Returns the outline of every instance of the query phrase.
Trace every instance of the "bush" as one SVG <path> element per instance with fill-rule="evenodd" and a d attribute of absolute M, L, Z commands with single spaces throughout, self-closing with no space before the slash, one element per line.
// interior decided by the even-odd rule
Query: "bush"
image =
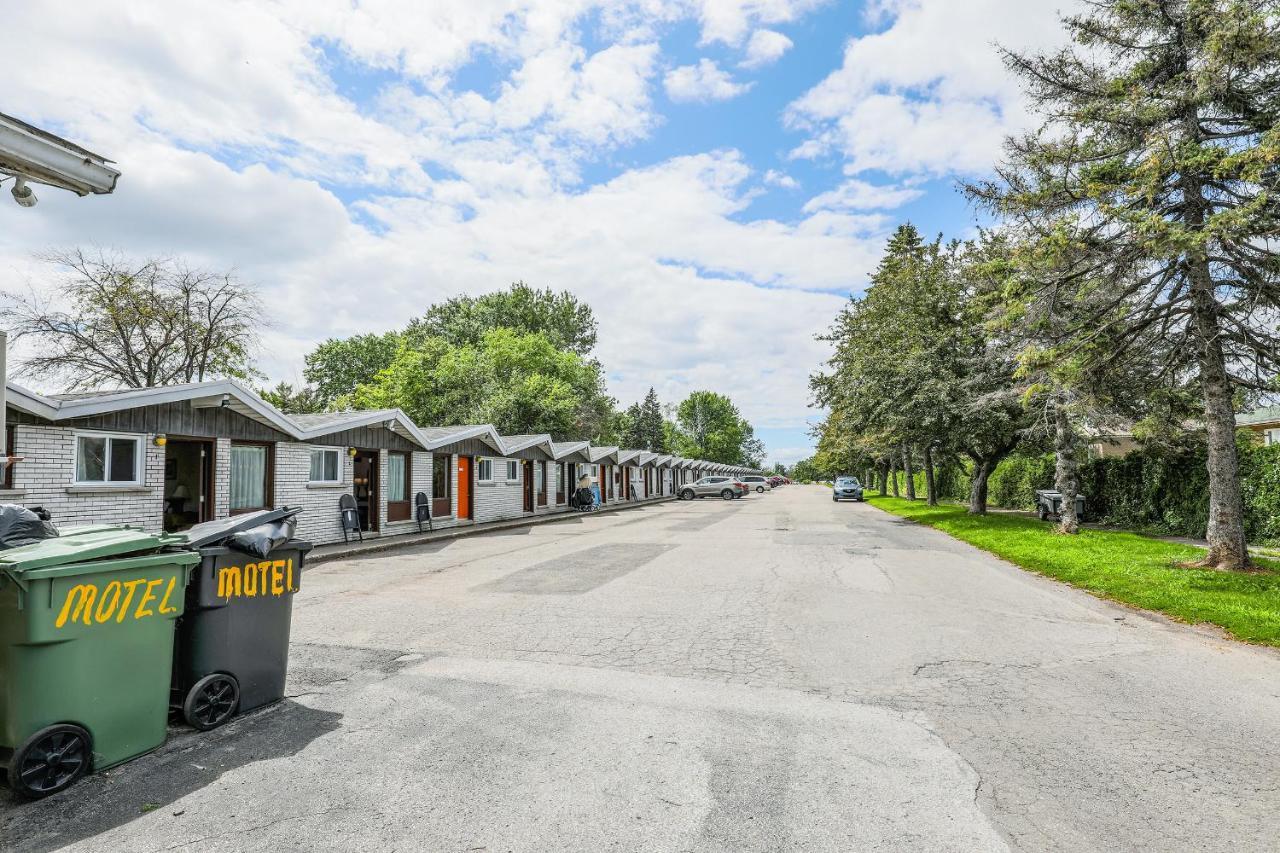
<path fill-rule="evenodd" d="M 1089 460 L 1080 466 L 1080 491 L 1085 497 L 1086 519 L 1152 533 L 1202 538 L 1206 533 L 1208 510 L 1208 478 L 1205 447 L 1201 444 L 1190 449 L 1175 451 L 1138 449 L 1122 457 Z M 1280 543 L 1280 446 L 1259 447 L 1246 435 L 1239 444 L 1247 536 L 1252 543 Z M 1034 490 L 1054 487 L 1054 455 L 1018 455 L 1007 457 L 990 477 L 989 500 L 992 505 L 1012 509 L 1034 509 Z"/>
<path fill-rule="evenodd" d="M 988 480 L 988 500 L 992 505 L 1013 509 L 1031 510 L 1035 508 L 1035 490 L 1054 488 L 1054 455 L 1048 454 L 1031 456 L 1018 454 L 1008 457 L 999 464 Z"/>

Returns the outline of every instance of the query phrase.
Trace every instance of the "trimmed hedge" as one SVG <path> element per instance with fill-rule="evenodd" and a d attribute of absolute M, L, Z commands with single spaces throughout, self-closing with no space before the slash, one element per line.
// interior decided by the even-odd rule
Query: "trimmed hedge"
<path fill-rule="evenodd" d="M 1090 460 L 1080 466 L 1081 492 L 1086 496 L 1086 519 L 1136 530 L 1201 538 L 1206 533 L 1208 509 L 1208 478 L 1204 446 L 1181 452 L 1134 451 L 1122 457 Z M 1280 444 L 1261 448 L 1245 437 L 1239 445 L 1248 539 L 1256 543 L 1280 542 Z M 988 501 L 994 506 L 1026 510 L 1034 509 L 1034 491 L 1053 487 L 1054 455 L 1013 455 L 1002 462 L 991 476 Z"/>

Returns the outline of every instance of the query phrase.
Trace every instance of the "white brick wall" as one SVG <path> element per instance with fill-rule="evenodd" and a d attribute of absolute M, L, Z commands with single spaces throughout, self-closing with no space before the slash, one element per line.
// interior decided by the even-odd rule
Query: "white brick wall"
<path fill-rule="evenodd" d="M 75 485 L 75 436 L 79 431 L 68 427 L 17 425 L 15 429 L 15 454 L 26 459 L 14 467 L 14 491 L 7 494 L 4 499 L 27 506 L 42 506 L 50 511 L 55 524 L 65 526 L 98 523 L 128 524 L 155 532 L 163 529 L 164 450 L 153 443 L 154 434 L 139 434 L 145 456 L 143 487 L 107 488 L 91 492 L 77 491 Z"/>
<path fill-rule="evenodd" d="M 473 490 L 475 495 L 475 522 L 482 522 L 523 517 L 523 469 L 522 460 L 511 460 L 495 457 L 483 457 L 492 461 L 493 482 L 480 482 L 478 479 L 479 457 L 476 459 Z M 517 480 L 507 481 L 507 461 L 516 461 Z"/>

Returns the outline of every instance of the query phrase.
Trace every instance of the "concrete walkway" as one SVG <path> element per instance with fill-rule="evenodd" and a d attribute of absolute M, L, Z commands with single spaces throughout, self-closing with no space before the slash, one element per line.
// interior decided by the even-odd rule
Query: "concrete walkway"
<path fill-rule="evenodd" d="M 384 536 L 371 536 L 366 539 L 353 538 L 351 542 L 333 543 L 314 547 L 307 557 L 308 564 L 312 564 L 370 554 L 406 547 L 498 531 L 515 529 L 550 523 L 570 521 L 587 513 L 567 511 L 490 522 L 468 523 L 426 532 Z M 671 496 L 638 501 L 614 502 L 588 514 L 607 515 L 676 500 Z"/>

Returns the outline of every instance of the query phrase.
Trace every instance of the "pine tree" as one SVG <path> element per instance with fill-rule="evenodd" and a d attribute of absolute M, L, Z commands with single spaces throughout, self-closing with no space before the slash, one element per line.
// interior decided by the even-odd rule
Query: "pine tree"
<path fill-rule="evenodd" d="M 1143 349 L 1154 333 L 1169 365 L 1199 387 L 1207 436 L 1210 497 L 1207 565 L 1231 569 L 1248 567 L 1234 417 L 1236 396 L 1266 390 L 1280 365 L 1276 317 L 1280 307 L 1280 260 L 1274 240 L 1280 225 L 1280 136 L 1274 124 L 1280 109 L 1280 22 L 1274 0 L 1095 0 L 1084 15 L 1064 19 L 1075 45 L 1047 55 L 1005 54 L 1008 67 L 1021 78 L 1045 122 L 1038 131 L 1010 140 L 997 180 L 969 188 L 971 194 L 1045 238 L 1069 241 L 1091 259 L 1086 268 L 1041 282 L 1045 299 L 1086 300 L 1095 306 L 1079 317 L 1071 338 L 1086 370 L 1146 354 Z"/>

